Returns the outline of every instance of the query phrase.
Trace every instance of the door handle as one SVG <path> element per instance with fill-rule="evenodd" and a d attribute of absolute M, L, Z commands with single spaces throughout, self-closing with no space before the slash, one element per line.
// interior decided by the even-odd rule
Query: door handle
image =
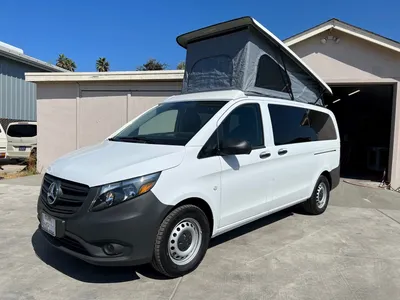
<path fill-rule="evenodd" d="M 288 151 L 285 149 L 282 149 L 278 150 L 278 155 L 285 155 Z"/>
<path fill-rule="evenodd" d="M 269 152 L 261 152 L 259 156 L 262 160 L 263 159 L 267 158 L 271 156 L 271 153 Z"/>

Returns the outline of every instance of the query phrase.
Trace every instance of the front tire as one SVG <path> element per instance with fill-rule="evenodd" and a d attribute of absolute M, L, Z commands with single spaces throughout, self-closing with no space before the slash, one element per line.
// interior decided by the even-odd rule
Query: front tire
<path fill-rule="evenodd" d="M 315 187 L 312 195 L 307 201 L 303 203 L 303 207 L 306 212 L 312 215 L 318 215 L 323 213 L 326 209 L 328 205 L 330 196 L 330 185 L 328 180 L 325 176 L 321 175 L 318 180 Z"/>
<path fill-rule="evenodd" d="M 210 237 L 210 227 L 208 218 L 202 210 L 196 206 L 191 204 L 181 206 L 173 210 L 164 220 L 160 226 L 156 239 L 153 255 L 152 266 L 161 273 L 169 277 L 179 277 L 191 272 L 196 269 L 203 259 L 208 248 Z"/>

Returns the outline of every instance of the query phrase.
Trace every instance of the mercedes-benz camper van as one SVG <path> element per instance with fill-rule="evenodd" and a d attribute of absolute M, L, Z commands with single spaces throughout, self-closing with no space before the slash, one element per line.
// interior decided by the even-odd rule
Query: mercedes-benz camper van
<path fill-rule="evenodd" d="M 182 94 L 171 97 L 135 118 L 99 144 L 79 149 L 60 158 L 48 167 L 44 176 L 37 208 L 40 230 L 52 245 L 71 255 L 93 264 L 106 266 L 150 264 L 157 270 L 170 277 L 181 276 L 192 271 L 199 265 L 207 251 L 210 239 L 238 227 L 283 209 L 300 203 L 308 213 L 316 215 L 324 212 L 329 202 L 330 191 L 339 184 L 340 143 L 337 123 L 332 112 L 324 107 L 321 97 L 324 93 L 331 93 L 330 88 L 287 47 L 254 19 L 245 17 L 179 36 L 178 43 L 188 49 Z"/>

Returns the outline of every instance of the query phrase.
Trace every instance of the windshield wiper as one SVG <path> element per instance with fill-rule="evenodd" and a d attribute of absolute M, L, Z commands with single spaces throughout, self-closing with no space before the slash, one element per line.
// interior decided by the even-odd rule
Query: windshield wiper
<path fill-rule="evenodd" d="M 108 139 L 109 141 L 126 142 L 130 142 L 149 143 L 153 143 L 153 141 L 147 138 L 143 137 L 116 137 Z"/>

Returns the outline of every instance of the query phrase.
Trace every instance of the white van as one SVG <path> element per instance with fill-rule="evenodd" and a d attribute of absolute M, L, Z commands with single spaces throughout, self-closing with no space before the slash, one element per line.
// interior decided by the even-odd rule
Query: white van
<path fill-rule="evenodd" d="M 32 151 L 36 149 L 37 145 L 37 122 L 13 122 L 8 125 L 6 133 L 8 142 L 7 149 L 7 157 L 11 159 L 28 159 Z"/>
<path fill-rule="evenodd" d="M 6 157 L 7 145 L 7 138 L 4 130 L 1 124 L 0 125 L 0 159 L 4 159 Z"/>
<path fill-rule="evenodd" d="M 201 262 L 206 252 L 211 238 L 260 218 L 301 202 L 308 213 L 317 215 L 323 213 L 328 205 L 330 192 L 339 182 L 340 143 L 337 124 L 333 113 L 323 107 L 322 96 L 324 92 L 332 93 L 330 87 L 307 67 L 289 48 L 252 18 L 246 17 L 211 26 L 179 37 L 177 42 L 184 47 L 192 43 L 187 55 L 182 94 L 171 97 L 134 119 L 101 143 L 75 151 L 55 161 L 45 172 L 37 207 L 37 212 L 41 231 L 52 245 L 76 257 L 93 264 L 104 265 L 134 265 L 151 263 L 156 270 L 170 277 L 181 276 L 194 270 Z"/>
<path fill-rule="evenodd" d="M 45 235 L 53 245 L 74 256 L 91 263 L 101 265 L 133 265 L 151 262 L 156 269 L 169 276 L 179 276 L 193 270 L 201 261 L 207 250 L 210 238 L 275 212 L 302 202 L 309 214 L 323 214 L 328 204 L 330 191 L 339 184 L 340 143 L 336 120 L 332 112 L 322 107 L 279 99 L 246 96 L 242 91 L 222 91 L 176 96 L 171 98 L 141 115 L 100 144 L 79 150 L 60 159 L 49 167 L 44 177 L 41 195 L 38 202 L 38 217 Z"/>

